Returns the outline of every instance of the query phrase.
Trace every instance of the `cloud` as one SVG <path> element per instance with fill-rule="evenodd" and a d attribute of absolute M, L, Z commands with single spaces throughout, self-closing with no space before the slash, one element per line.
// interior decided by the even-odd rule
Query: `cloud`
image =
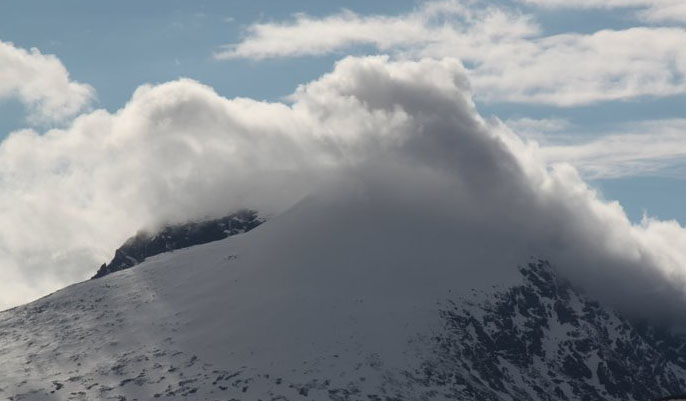
<path fill-rule="evenodd" d="M 94 98 L 94 91 L 91 86 L 73 81 L 69 78 L 69 73 L 57 57 L 43 54 L 36 48 L 28 50 L 17 47 L 11 43 L 0 41 L 0 100 L 8 98 L 16 98 L 29 108 L 31 121 L 39 123 L 50 122 L 59 122 L 81 111 Z"/>
<path fill-rule="evenodd" d="M 504 121 L 505 124 L 512 129 L 519 135 L 529 139 L 535 140 L 542 142 L 547 140 L 549 134 L 563 131 L 569 128 L 571 124 L 568 120 L 557 118 L 535 119 L 527 117 L 523 117 L 519 118 L 515 118 Z"/>
<path fill-rule="evenodd" d="M 257 23 L 247 27 L 247 36 L 238 44 L 226 45 L 214 55 L 219 59 L 247 58 L 256 59 L 317 55 L 348 49 L 354 45 L 372 45 L 381 50 L 421 48 L 448 41 L 462 49 L 473 48 L 478 43 L 484 44 L 507 37 L 525 37 L 538 33 L 538 26 L 530 21 L 530 17 L 507 12 L 491 7 L 476 11 L 458 2 L 427 2 L 414 12 L 398 16 L 361 16 L 349 10 L 321 18 L 309 16 L 302 13 L 295 15 L 293 21 L 282 23 Z"/>
<path fill-rule="evenodd" d="M 195 81 L 183 80 L 139 88 L 125 107 L 115 113 L 99 110 L 77 117 L 68 128 L 40 134 L 30 130 L 15 132 L 0 145 L 0 209 L 1 306 L 13 305 L 88 276 L 127 237 L 143 226 L 221 214 L 242 206 L 279 213 L 309 195 L 326 193 L 347 200 L 374 198 L 391 208 L 403 203 L 410 222 L 429 215 L 446 219 L 454 228 L 449 241 L 483 244 L 499 251 L 483 254 L 484 247 L 466 247 L 465 259 L 482 263 L 474 268 L 489 269 L 491 264 L 537 256 L 550 258 L 564 274 L 583 287 L 636 314 L 664 316 L 683 306 L 685 288 L 686 230 L 677 223 L 647 219 L 633 226 L 618 203 L 602 201 L 569 164 L 547 165 L 538 146 L 519 137 L 498 120 L 484 120 L 475 109 L 464 68 L 457 59 L 394 61 L 382 56 L 342 59 L 331 73 L 298 88 L 288 104 L 262 102 L 243 98 L 227 99 Z"/>
<path fill-rule="evenodd" d="M 566 138 L 568 143 L 557 143 L 553 142 L 544 144 L 541 149 L 542 156 L 550 163 L 563 162 L 572 164 L 583 172 L 585 176 L 595 179 L 617 178 L 645 174 L 665 174 L 665 170 L 676 165 L 682 164 L 686 158 L 686 120 L 682 119 L 646 121 L 620 127 L 621 132 L 603 135 L 598 138 L 582 141 Z M 513 129 L 517 129 L 516 125 L 511 125 Z"/>
<path fill-rule="evenodd" d="M 590 0 L 520 0 L 521 2 L 550 8 L 561 8 L 606 9 L 625 8 L 638 9 L 638 16 L 648 21 L 661 22 L 667 21 L 686 22 L 686 3 L 680 0 L 608 0 L 604 1 Z"/>
<path fill-rule="evenodd" d="M 245 58 L 257 59 L 319 55 L 348 49 L 358 45 L 373 46 L 380 51 L 394 54 L 400 58 L 443 57 L 450 56 L 458 58 L 465 63 L 478 100 L 489 102 L 505 102 L 547 104 L 565 107 L 644 96 L 668 96 L 686 93 L 686 31 L 678 28 L 656 27 L 638 27 L 622 30 L 603 30 L 589 34 L 573 33 L 544 35 L 532 16 L 475 2 L 427 2 L 413 12 L 397 16 L 362 16 L 348 10 L 321 18 L 298 14 L 290 22 L 256 23 L 247 28 L 246 36 L 241 42 L 223 47 L 215 56 L 220 59 Z"/>

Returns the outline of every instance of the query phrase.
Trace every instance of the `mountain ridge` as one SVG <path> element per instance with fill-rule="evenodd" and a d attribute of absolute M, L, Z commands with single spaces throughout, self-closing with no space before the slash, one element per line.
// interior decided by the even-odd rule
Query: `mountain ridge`
<path fill-rule="evenodd" d="M 247 210 L 240 210 L 221 218 L 203 220 L 171 225 L 166 225 L 152 233 L 141 231 L 128 239 L 116 250 L 113 259 L 108 263 L 102 264 L 92 279 L 97 279 L 118 271 L 130 268 L 142 262 L 147 258 L 162 253 L 219 240 L 249 231 L 261 224 L 264 220 L 259 217 L 257 211 Z"/>

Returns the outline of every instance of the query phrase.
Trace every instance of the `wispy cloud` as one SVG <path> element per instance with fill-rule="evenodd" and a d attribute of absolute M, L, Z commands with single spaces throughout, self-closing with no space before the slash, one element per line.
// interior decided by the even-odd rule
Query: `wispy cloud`
<path fill-rule="evenodd" d="M 214 56 L 220 59 L 243 58 L 257 59 L 319 55 L 349 49 L 357 45 L 375 46 L 379 51 L 393 54 L 400 58 L 442 58 L 448 56 L 459 58 L 466 66 L 477 97 L 480 101 L 550 104 L 564 107 L 645 96 L 669 96 L 686 92 L 686 30 L 670 27 L 638 27 L 622 30 L 604 30 L 589 34 L 572 33 L 544 36 L 533 16 L 509 9 L 483 6 L 480 2 L 441 1 L 425 3 L 413 12 L 396 16 L 384 15 L 366 16 L 346 11 L 320 18 L 301 14 L 286 22 L 256 23 L 247 28 L 246 37 L 239 43 L 224 46 Z"/>
<path fill-rule="evenodd" d="M 36 123 L 61 121 L 74 115 L 88 105 L 93 98 L 95 93 L 91 86 L 71 80 L 67 70 L 57 57 L 43 54 L 37 49 L 26 50 L 15 46 L 11 43 L 0 41 L 0 99 L 15 97 L 30 109 L 29 119 Z"/>
<path fill-rule="evenodd" d="M 549 134 L 559 132 L 569 128 L 571 124 L 568 120 L 559 118 L 553 118 L 537 119 L 526 117 L 504 120 L 506 125 L 512 129 L 521 136 L 543 142 L 547 140 Z"/>
<path fill-rule="evenodd" d="M 507 37 L 518 38 L 534 35 L 540 30 L 530 17 L 492 7 L 473 9 L 455 1 L 426 3 L 411 13 L 395 16 L 380 15 L 366 16 L 347 10 L 328 16 L 320 18 L 301 13 L 295 15 L 291 21 L 253 24 L 247 28 L 247 35 L 241 43 L 226 45 L 214 55 L 219 59 L 244 58 L 260 59 L 324 54 L 349 48 L 355 45 L 372 45 L 381 50 L 404 50 L 414 53 L 433 46 L 448 43 L 460 50 L 470 50 L 468 54 L 473 54 L 477 45 L 491 43 Z"/>
<path fill-rule="evenodd" d="M 597 9 L 629 8 L 637 9 L 637 15 L 645 20 L 658 22 L 667 21 L 686 22 L 686 3 L 682 0 L 606 0 L 602 1 L 596 0 L 520 0 L 521 2 L 551 8 L 574 8 Z"/>
<path fill-rule="evenodd" d="M 547 136 L 541 148 L 541 154 L 548 163 L 570 163 L 580 170 L 589 178 L 615 178 L 650 174 L 655 175 L 663 174 L 672 167 L 686 162 L 686 119 L 672 119 L 649 121 L 622 125 L 612 132 L 590 140 L 574 140 L 572 136 L 565 136 L 565 143 L 555 143 L 551 136 Z M 517 130 L 516 124 L 513 129 Z"/>

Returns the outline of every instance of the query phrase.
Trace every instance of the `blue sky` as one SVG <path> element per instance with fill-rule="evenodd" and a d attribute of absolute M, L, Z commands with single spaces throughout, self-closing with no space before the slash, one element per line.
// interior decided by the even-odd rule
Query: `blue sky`
<path fill-rule="evenodd" d="M 0 39 L 26 49 L 36 47 L 43 53 L 56 55 L 66 68 L 73 80 L 91 85 L 96 90 L 96 99 L 89 107 L 114 111 L 124 106 L 137 86 L 146 83 L 159 83 L 182 77 L 189 77 L 209 85 L 226 97 L 249 97 L 257 99 L 276 100 L 291 93 L 297 85 L 314 79 L 331 69 L 334 62 L 345 55 L 382 52 L 370 46 L 356 45 L 319 55 L 271 58 L 261 60 L 245 59 L 217 60 L 211 55 L 223 44 L 238 43 L 248 35 L 246 28 L 255 22 L 274 23 L 291 20 L 294 13 L 304 12 L 311 16 L 324 18 L 345 8 L 362 15 L 401 15 L 417 8 L 421 4 L 413 1 L 358 1 L 336 2 L 306 1 L 285 2 L 261 1 L 166 1 L 98 3 L 72 0 L 60 2 L 25 1 L 4 2 L 0 16 Z M 598 135 L 615 130 L 615 126 L 634 121 L 682 118 L 686 94 L 670 96 L 642 96 L 564 107 L 552 104 L 533 104 L 510 102 L 477 102 L 480 112 L 486 116 L 497 116 L 503 120 L 525 118 L 567 120 L 573 127 L 573 134 L 580 137 Z M 662 218 L 674 218 L 686 224 L 686 181 L 682 174 L 647 171 L 636 175 L 592 180 L 608 199 L 619 199 L 632 219 L 639 221 L 644 211 Z M 664 23 L 637 21 L 632 8 L 604 10 L 542 8 L 529 4 L 500 3 L 534 16 L 545 35 L 574 32 L 591 33 L 605 29 L 621 30 L 637 26 L 680 26 L 672 21 Z M 0 136 L 29 125 L 24 108 L 18 100 L 10 97 L 0 101 Z M 36 125 L 39 130 L 66 124 L 50 122 Z"/>

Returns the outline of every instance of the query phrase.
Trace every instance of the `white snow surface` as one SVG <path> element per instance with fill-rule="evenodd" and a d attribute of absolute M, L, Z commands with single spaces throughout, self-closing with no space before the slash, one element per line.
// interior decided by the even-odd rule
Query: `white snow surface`
<path fill-rule="evenodd" d="M 383 386 L 393 382 L 401 370 L 415 366 L 427 338 L 440 322 L 438 303 L 471 289 L 515 284 L 520 278 L 515 267 L 517 255 L 505 256 L 490 248 L 476 227 L 472 236 L 464 235 L 468 222 L 460 222 L 438 210 L 421 209 L 422 195 L 413 190 L 397 189 L 390 198 L 382 183 L 355 189 L 341 181 L 335 190 L 305 199 L 292 209 L 249 232 L 225 240 L 159 255 L 133 268 L 99 279 L 76 284 L 32 303 L 0 313 L 0 394 L 14 400 L 119 399 L 218 399 L 325 399 L 331 388 L 353 388 L 378 392 Z"/>

